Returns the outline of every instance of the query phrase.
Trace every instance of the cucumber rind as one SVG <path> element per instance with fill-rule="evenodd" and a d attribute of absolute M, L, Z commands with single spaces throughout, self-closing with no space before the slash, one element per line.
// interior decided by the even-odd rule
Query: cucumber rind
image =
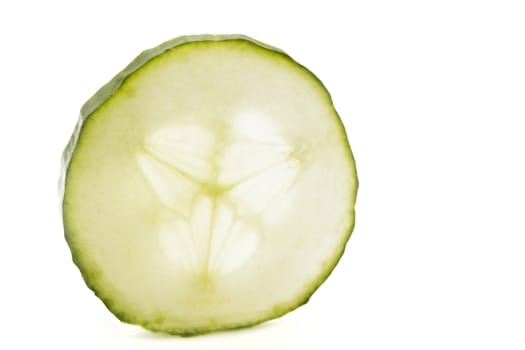
<path fill-rule="evenodd" d="M 71 252 L 73 262 L 78 268 L 86 284 L 103 303 L 110 312 L 123 322 L 143 327 L 149 331 L 181 336 L 193 336 L 212 332 L 246 328 L 280 317 L 307 303 L 315 292 L 331 274 L 343 255 L 348 241 L 353 231 L 355 224 L 355 204 L 358 187 L 358 180 L 354 157 L 349 144 L 344 126 L 336 111 L 329 93 L 320 80 L 306 68 L 298 63 L 281 50 L 246 36 L 237 34 L 219 35 L 197 35 L 181 36 L 166 42 L 154 48 L 144 51 L 132 61 L 129 65 L 95 93 L 81 108 L 80 115 L 74 131 L 62 155 L 62 166 L 59 183 L 59 191 L 65 238 Z M 291 301 L 276 305 L 263 315 L 245 322 L 221 323 L 211 322 L 207 327 L 183 328 L 175 328 L 165 324 L 165 319 L 161 316 L 153 321 L 144 321 L 125 311 L 117 308 L 111 296 L 104 294 L 97 285 L 98 278 L 100 271 L 96 270 L 74 240 L 74 233 L 70 228 L 65 213 L 67 206 L 66 200 L 67 188 L 67 177 L 76 148 L 79 143 L 83 128 L 90 116 L 116 93 L 128 77 L 152 60 L 167 51 L 177 47 L 195 42 L 205 42 L 208 41 L 244 41 L 263 48 L 284 57 L 306 71 L 319 85 L 326 94 L 327 98 L 340 125 L 340 130 L 344 134 L 345 146 L 348 151 L 349 162 L 353 165 L 353 185 L 349 194 L 351 201 L 350 223 L 339 245 L 340 249 L 336 252 L 332 258 L 325 261 L 323 273 L 304 288 L 302 294 L 297 296 Z"/>

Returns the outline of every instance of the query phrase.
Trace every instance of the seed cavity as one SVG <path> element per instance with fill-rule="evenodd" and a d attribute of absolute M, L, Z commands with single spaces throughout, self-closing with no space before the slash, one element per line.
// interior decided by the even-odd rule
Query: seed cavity
<path fill-rule="evenodd" d="M 163 216 L 158 225 L 158 241 L 165 258 L 177 266 L 203 276 L 228 273 L 244 266 L 255 253 L 263 237 L 264 230 L 260 220 L 266 210 L 273 205 L 279 206 L 297 180 L 301 163 L 295 148 L 288 144 L 268 118 L 257 114 L 243 114 L 234 118 L 234 122 L 227 132 L 213 132 L 201 126 L 192 124 L 172 124 L 155 131 L 145 139 L 142 149 L 136 155 L 136 161 L 152 191 L 158 199 L 160 207 L 172 213 L 167 219 Z M 290 205 L 280 205 L 284 216 Z"/>

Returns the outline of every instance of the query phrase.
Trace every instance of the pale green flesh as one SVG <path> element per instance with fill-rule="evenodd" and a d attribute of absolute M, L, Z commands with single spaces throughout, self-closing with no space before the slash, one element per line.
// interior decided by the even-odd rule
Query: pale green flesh
<path fill-rule="evenodd" d="M 305 302 L 332 270 L 342 253 L 353 226 L 355 193 L 357 188 L 354 163 L 343 128 L 325 89 L 314 76 L 287 56 L 244 39 L 224 40 L 214 36 L 213 41 L 195 41 L 174 47 L 146 63 L 125 79 L 109 98 L 86 118 L 68 164 L 63 205 L 66 234 L 75 260 L 88 284 L 115 314 L 124 321 L 141 325 L 152 330 L 178 334 L 195 334 L 250 325 L 282 315 Z"/>

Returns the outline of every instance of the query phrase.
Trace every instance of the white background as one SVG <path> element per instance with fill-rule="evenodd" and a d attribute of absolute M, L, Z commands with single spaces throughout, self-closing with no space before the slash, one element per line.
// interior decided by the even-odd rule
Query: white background
<path fill-rule="evenodd" d="M 523 1 L 443 1 L 168 1 L 118 2 L 108 1 L 47 1 L 2 2 L 0 6 L 0 205 L 0 349 L 70 348 L 81 349 L 525 349 L 525 11 Z M 355 231 L 339 266 L 306 306 L 278 320 L 251 329 L 191 338 L 163 337 L 118 322 L 85 286 L 71 259 L 62 231 L 57 189 L 61 152 L 73 129 L 81 105 L 140 52 L 173 37 L 197 33 L 243 33 L 280 48 L 313 71 L 326 85 L 345 124 L 356 158 L 360 180 Z"/>

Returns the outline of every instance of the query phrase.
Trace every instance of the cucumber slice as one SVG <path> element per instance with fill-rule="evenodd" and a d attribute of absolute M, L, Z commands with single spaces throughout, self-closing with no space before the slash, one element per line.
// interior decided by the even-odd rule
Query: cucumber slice
<path fill-rule="evenodd" d="M 343 126 L 323 85 L 313 74 L 279 50 L 244 36 L 204 36 L 178 38 L 144 52 L 98 92 L 83 106 L 79 123 L 64 153 L 62 206 L 65 235 L 74 259 L 86 283 L 120 320 L 155 331 L 183 335 L 190 335 L 248 326 L 281 316 L 305 303 L 332 271 L 342 254 L 353 227 L 357 179 L 354 161 Z"/>

